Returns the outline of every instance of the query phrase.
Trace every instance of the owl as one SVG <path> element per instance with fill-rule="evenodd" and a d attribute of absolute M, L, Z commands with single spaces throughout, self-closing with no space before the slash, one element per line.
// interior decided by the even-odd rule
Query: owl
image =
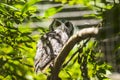
<path fill-rule="evenodd" d="M 51 31 L 42 36 L 38 42 L 36 52 L 35 59 L 34 63 L 35 62 L 34 66 L 35 68 L 35 72 L 37 73 L 40 72 L 38 71 L 43 72 L 46 68 L 47 67 L 51 65 L 52 67 L 52 64 L 55 58 L 57 57 L 61 50 L 64 45 L 73 33 L 74 27 L 73 29 L 73 25 L 72 23 L 68 21 L 64 21 L 55 19 L 54 21 L 53 19 L 53 21 L 49 27 L 50 30 Z"/>

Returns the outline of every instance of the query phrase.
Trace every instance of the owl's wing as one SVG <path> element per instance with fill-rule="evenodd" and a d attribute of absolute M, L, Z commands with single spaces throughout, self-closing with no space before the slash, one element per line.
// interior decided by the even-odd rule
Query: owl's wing
<path fill-rule="evenodd" d="M 40 72 L 44 71 L 45 68 L 51 65 L 50 64 L 52 61 L 53 63 L 53 61 L 58 54 L 62 48 L 64 40 L 62 41 L 61 42 L 62 37 L 58 34 L 54 32 L 50 32 L 52 33 L 49 33 L 43 36 L 40 40 L 37 45 L 37 49 L 35 59 L 35 71 L 36 73 L 40 71 L 42 71 Z"/>
<path fill-rule="evenodd" d="M 50 48 L 45 45 L 42 40 L 40 40 L 37 45 L 37 49 L 35 59 L 35 64 L 34 68 L 35 66 L 35 71 L 36 73 L 40 71 L 43 71 L 46 67 L 53 59 L 53 57 L 50 53 Z"/>

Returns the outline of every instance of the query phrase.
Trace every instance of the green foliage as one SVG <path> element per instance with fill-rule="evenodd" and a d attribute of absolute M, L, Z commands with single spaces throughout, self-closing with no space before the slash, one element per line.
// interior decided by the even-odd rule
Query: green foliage
<path fill-rule="evenodd" d="M 36 35 L 32 36 L 33 29 L 30 28 L 30 26 L 24 25 L 22 24 L 26 22 L 30 22 L 31 18 L 32 19 L 31 15 L 32 15 L 36 12 L 36 8 L 33 5 L 39 0 L 31 0 L 27 2 L 24 0 L 13 0 L 15 1 L 9 0 L 3 0 L 1 1 L 0 2 L 0 79 L 3 80 L 35 80 L 40 76 L 36 76 L 34 72 L 33 59 L 34 61 L 34 55 L 36 47 L 36 42 L 34 42 L 38 39 L 38 35 Z M 44 80 L 44 75 L 43 78 Z M 42 32 L 42 29 L 41 30 Z"/>
<path fill-rule="evenodd" d="M 64 66 L 66 67 L 62 69 L 60 73 L 60 77 L 64 80 L 110 80 L 107 77 L 108 72 L 110 72 L 111 68 L 112 67 L 108 65 L 108 64 L 101 60 L 102 55 L 103 54 L 99 52 L 97 48 L 98 45 L 96 41 L 91 40 L 85 45 L 87 46 L 82 47 L 78 46 L 74 48 L 68 57 L 66 61 L 70 59 L 68 58 L 70 58 L 72 54 L 76 53 L 74 56 L 75 57 L 71 59 L 67 66 Z M 83 42 L 83 46 L 85 43 L 87 42 Z M 82 46 L 82 42 L 80 45 Z M 76 52 L 77 50 L 77 53 Z"/>

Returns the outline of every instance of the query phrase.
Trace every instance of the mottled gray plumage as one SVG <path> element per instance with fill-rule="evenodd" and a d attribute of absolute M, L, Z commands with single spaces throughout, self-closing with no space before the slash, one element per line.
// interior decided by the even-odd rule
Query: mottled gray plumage
<path fill-rule="evenodd" d="M 57 20 L 55 19 L 51 24 L 49 28 L 50 28 L 50 32 L 49 32 L 42 36 L 40 40 L 38 41 L 36 54 L 35 59 L 35 72 L 37 73 L 39 71 L 43 71 L 46 67 L 50 65 L 59 53 L 64 45 L 72 34 L 73 34 L 73 30 L 74 30 L 72 23 L 67 21 L 61 22 L 63 21 Z"/>

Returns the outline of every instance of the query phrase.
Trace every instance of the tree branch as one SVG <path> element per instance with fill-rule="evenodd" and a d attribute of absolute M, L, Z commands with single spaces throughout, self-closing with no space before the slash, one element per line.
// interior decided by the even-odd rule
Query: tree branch
<path fill-rule="evenodd" d="M 110 29 L 114 29 L 110 27 L 108 28 L 109 27 L 103 28 L 97 28 L 93 27 L 91 28 L 85 28 L 79 31 L 74 35 L 70 37 L 70 38 L 67 42 L 63 47 L 60 53 L 55 60 L 53 68 L 51 68 L 51 75 L 49 76 L 49 80 L 61 80 L 58 76 L 63 63 L 65 60 L 67 56 L 76 43 L 77 43 L 89 37 L 97 37 L 95 38 L 100 39 L 101 37 L 101 39 L 105 37 L 102 35 L 105 35 L 106 31 Z M 110 35 L 111 36 L 106 36 L 108 37 L 112 36 Z M 112 32 L 111 34 L 113 34 Z"/>
<path fill-rule="evenodd" d="M 84 47 L 85 47 L 87 43 L 90 39 L 89 37 L 83 44 L 76 52 L 72 54 L 69 60 L 64 64 L 63 64 L 62 68 L 66 67 L 67 65 L 73 58 L 78 52 L 82 53 L 83 46 Z"/>

